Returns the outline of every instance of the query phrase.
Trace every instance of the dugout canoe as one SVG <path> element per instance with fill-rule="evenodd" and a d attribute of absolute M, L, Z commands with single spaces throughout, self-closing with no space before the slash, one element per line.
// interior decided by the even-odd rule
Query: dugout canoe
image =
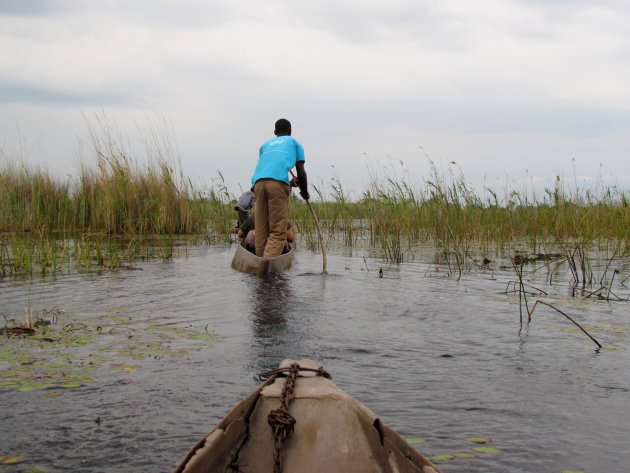
<path fill-rule="evenodd" d="M 393 430 L 382 423 L 377 416 L 362 404 L 338 388 L 323 369 L 310 360 L 284 360 L 278 369 L 266 374 L 270 378 L 238 405 L 205 437 L 189 451 L 174 473 L 221 473 L 239 471 L 250 473 L 337 473 L 439 473 L 437 467 Z"/>
<path fill-rule="evenodd" d="M 262 275 L 270 273 L 278 273 L 290 269 L 293 263 L 295 256 L 295 251 L 292 246 L 288 252 L 274 258 L 266 261 L 262 258 L 257 256 L 246 249 L 241 242 L 237 247 L 231 265 L 233 269 L 244 272 L 253 273 L 257 273 Z"/>

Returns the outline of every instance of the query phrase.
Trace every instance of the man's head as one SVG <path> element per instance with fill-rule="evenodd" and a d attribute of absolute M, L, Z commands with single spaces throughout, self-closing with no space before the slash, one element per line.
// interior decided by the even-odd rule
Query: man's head
<path fill-rule="evenodd" d="M 275 132 L 274 132 L 276 136 L 282 136 L 291 135 L 291 124 L 288 120 L 284 119 L 279 119 L 275 124 Z"/>

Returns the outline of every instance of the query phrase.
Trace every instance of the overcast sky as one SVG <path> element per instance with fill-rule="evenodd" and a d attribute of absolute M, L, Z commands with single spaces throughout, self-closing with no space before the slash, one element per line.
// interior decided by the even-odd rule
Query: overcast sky
<path fill-rule="evenodd" d="M 630 188 L 630 3 L 626 0 L 378 0 L 239 0 L 0 0 L 0 150 L 10 158 L 21 156 L 57 172 L 72 173 L 78 169 L 79 144 L 87 136 L 87 125 L 101 110 L 129 141 L 140 140 L 163 118 L 172 124 L 184 172 L 197 184 L 209 183 L 221 172 L 234 193 L 248 186 L 261 143 L 272 136 L 275 119 L 286 118 L 293 123 L 293 135 L 304 145 L 310 182 L 321 186 L 336 177 L 348 191 L 361 192 L 375 174 L 407 172 L 408 180 L 420 183 L 429 177 L 429 159 L 445 170 L 461 171 L 471 184 L 497 189 L 522 186 L 521 180 L 549 185 L 557 174 L 570 181 L 598 182 Z"/>

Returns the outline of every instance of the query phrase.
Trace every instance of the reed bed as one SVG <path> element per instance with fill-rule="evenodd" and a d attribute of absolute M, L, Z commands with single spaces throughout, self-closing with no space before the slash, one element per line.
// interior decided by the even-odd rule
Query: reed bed
<path fill-rule="evenodd" d="M 5 161 L 0 169 L 0 232 L 18 232 L 48 230 L 57 231 L 97 231 L 112 234 L 186 234 L 204 232 L 213 214 L 212 206 L 220 203 L 215 195 L 204 195 L 193 188 L 174 167 L 165 162 L 159 162 L 141 169 L 126 155 L 105 156 L 98 154 L 95 168 L 82 164 L 78 178 L 62 180 L 51 176 L 48 171 L 37 168 L 30 168 L 24 164 L 14 165 Z"/>
<path fill-rule="evenodd" d="M 36 266 L 44 272 L 49 268 L 57 269 L 61 261 L 73 260 L 82 267 L 97 266 L 116 267 L 131 255 L 140 256 L 155 239 L 156 234 L 172 240 L 176 237 L 195 235 L 216 241 L 230 241 L 233 228 L 233 212 L 229 203 L 232 199 L 219 175 L 219 184 L 203 190 L 193 186 L 191 180 L 183 175 L 180 161 L 168 133 L 150 133 L 143 160 L 136 159 L 126 141 L 114 133 L 104 117 L 98 117 L 98 128 L 90 126 L 90 143 L 80 156 L 79 169 L 76 176 L 57 177 L 47 170 L 9 157 L 0 149 L 0 274 L 14 274 L 32 271 Z M 172 245 L 159 243 L 158 255 L 172 254 Z"/>
<path fill-rule="evenodd" d="M 209 188 L 200 191 L 182 172 L 180 159 L 170 131 L 148 133 L 144 160 L 136 159 L 126 140 L 115 134 L 105 119 L 98 119 L 98 127 L 90 127 L 90 143 L 81 154 L 77 176 L 56 177 L 47 170 L 10 159 L 0 150 L 0 268 L 51 267 L 59 264 L 60 255 L 72 254 L 80 261 L 115 266 L 123 254 L 137 254 L 142 251 L 115 250 L 114 240 L 98 243 L 98 236 L 121 236 L 141 247 L 152 235 L 175 236 L 194 235 L 225 242 L 232 241 L 236 216 L 232 206 L 233 198 L 220 174 Z M 501 192 L 486 188 L 481 195 L 473 190 L 461 173 L 443 172 L 432 166 L 429 178 L 415 179 L 406 174 L 380 177 L 374 176 L 359 197 L 351 199 L 339 179 L 333 177 L 328 195 L 318 186 L 312 186 L 312 206 L 323 227 L 326 244 L 379 249 L 385 260 L 396 263 L 412 258 L 418 244 L 433 244 L 459 270 L 478 253 L 513 251 L 516 245 L 526 244 L 528 252 L 542 253 L 559 248 L 568 260 L 582 262 L 575 270 L 581 281 L 588 277 L 587 256 L 592 249 L 612 250 L 613 257 L 622 258 L 630 253 L 630 192 L 617 187 L 600 185 L 594 190 L 567 189 L 559 177 L 552 187 L 538 194 L 517 189 L 505 189 Z M 290 217 L 306 249 L 318 250 L 319 242 L 309 209 L 300 198 L 293 196 L 290 205 Z"/>
<path fill-rule="evenodd" d="M 569 192 L 563 188 L 563 183 L 559 178 L 552 189 L 546 189 L 542 195 L 527 194 L 512 190 L 504 190 L 502 200 L 496 191 L 486 188 L 483 196 L 478 195 L 466 182 L 462 175 L 442 175 L 433 167 L 431 178 L 419 182 L 394 178 L 374 179 L 358 200 L 351 202 L 338 181 L 333 183 L 333 199 L 325 200 L 320 191 L 315 192 L 318 198 L 312 204 L 324 227 L 329 240 L 340 240 L 346 245 L 352 245 L 366 235 L 371 247 L 380 247 L 385 260 L 396 263 L 413 256 L 414 247 L 422 243 L 429 243 L 449 254 L 459 268 L 472 255 L 491 251 L 503 252 L 525 244 L 531 253 L 549 252 L 552 248 L 568 255 L 572 251 L 583 255 L 594 249 L 612 250 L 615 259 L 628 256 L 630 247 L 630 217 L 629 192 L 615 187 L 600 187 L 598 192 L 576 189 Z M 314 233 L 306 207 L 299 198 L 293 198 L 291 208 L 292 217 L 298 229 L 308 234 Z M 306 241 L 308 247 L 317 249 L 317 242 L 312 238 Z"/>

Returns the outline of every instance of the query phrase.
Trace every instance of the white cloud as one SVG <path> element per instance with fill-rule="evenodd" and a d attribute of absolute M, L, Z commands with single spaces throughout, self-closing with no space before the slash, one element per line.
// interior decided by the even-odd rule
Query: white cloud
<path fill-rule="evenodd" d="M 92 114 L 104 106 L 133 135 L 147 110 L 155 109 L 172 119 L 185 166 L 198 177 L 208 179 L 220 169 L 235 183 L 248 180 L 259 143 L 269 135 L 274 120 L 283 115 L 294 122 L 295 135 L 305 143 L 310 169 L 325 180 L 334 172 L 347 181 L 369 180 L 362 158 L 364 152 L 379 159 L 392 156 L 415 164 L 418 146 L 428 143 L 433 155 L 460 162 L 465 173 L 482 180 L 484 175 L 522 174 L 524 169 L 536 170 L 535 175 L 552 175 L 567 165 L 566 156 L 583 153 L 580 159 L 599 159 L 620 175 L 627 175 L 630 116 L 630 7 L 619 1 L 457 1 L 445 2 L 398 0 L 383 2 L 353 0 L 312 2 L 200 1 L 173 2 L 165 0 L 84 2 L 39 0 L 16 8 L 14 2 L 0 2 L 0 140 L 6 150 L 20 141 L 13 132 L 17 121 L 23 138 L 34 140 L 47 162 L 66 161 L 77 135 L 84 132 L 83 113 Z"/>

